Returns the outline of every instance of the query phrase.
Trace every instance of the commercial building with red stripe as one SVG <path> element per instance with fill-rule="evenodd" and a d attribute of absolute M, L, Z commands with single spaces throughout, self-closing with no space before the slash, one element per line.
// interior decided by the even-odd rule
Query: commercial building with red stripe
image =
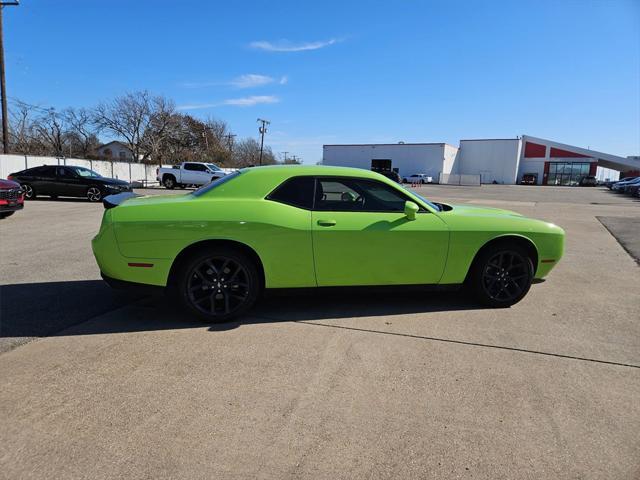
<path fill-rule="evenodd" d="M 379 170 L 394 170 L 402 177 L 424 172 L 445 184 L 450 177 L 475 179 L 475 183 L 518 184 L 524 179 L 534 184 L 563 186 L 578 185 L 585 176 L 594 176 L 601 181 L 616 180 L 623 176 L 640 175 L 640 157 L 623 157 L 531 136 L 525 135 L 521 137 L 506 139 L 475 139 L 461 140 L 458 147 L 443 143 L 420 143 L 324 145 L 323 150 L 323 164 L 336 165 Z"/>

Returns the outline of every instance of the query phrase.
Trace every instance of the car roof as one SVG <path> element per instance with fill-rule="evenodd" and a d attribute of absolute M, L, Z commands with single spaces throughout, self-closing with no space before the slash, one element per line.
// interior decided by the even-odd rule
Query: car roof
<path fill-rule="evenodd" d="M 289 178 L 299 176 L 353 177 L 376 180 L 391 185 L 397 184 L 381 174 L 368 170 L 355 168 L 318 165 L 274 165 L 272 166 L 250 167 L 239 170 L 238 176 L 228 183 L 224 183 L 203 195 L 203 197 L 252 198 L 263 198 L 275 188 Z"/>
<path fill-rule="evenodd" d="M 268 165 L 270 166 L 250 167 L 242 170 L 245 171 L 250 171 L 254 174 L 269 176 L 272 173 L 276 172 L 284 176 L 305 175 L 324 176 L 322 175 L 333 176 L 340 176 L 351 177 L 355 176 L 363 178 L 367 178 L 380 179 L 379 173 L 364 169 L 348 167 L 321 165 Z"/>

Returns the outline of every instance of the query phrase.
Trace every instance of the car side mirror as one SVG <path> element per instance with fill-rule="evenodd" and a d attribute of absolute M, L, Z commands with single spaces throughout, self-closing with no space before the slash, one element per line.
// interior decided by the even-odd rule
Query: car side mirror
<path fill-rule="evenodd" d="M 415 220 L 416 216 L 416 214 L 419 210 L 419 206 L 415 203 L 411 201 L 406 201 L 404 205 L 404 213 L 408 220 Z"/>

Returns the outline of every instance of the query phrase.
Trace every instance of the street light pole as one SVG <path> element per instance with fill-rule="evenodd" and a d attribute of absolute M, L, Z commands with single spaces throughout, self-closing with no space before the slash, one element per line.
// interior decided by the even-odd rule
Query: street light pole
<path fill-rule="evenodd" d="M 0 2 L 0 93 L 1 99 L 2 121 L 3 151 L 5 154 L 9 153 L 9 148 L 7 108 L 6 86 L 5 79 L 5 71 L 4 48 L 3 36 L 2 15 L 4 6 L 15 6 L 19 5 L 19 1 L 9 1 L 5 2 Z"/>
<path fill-rule="evenodd" d="M 256 122 L 261 122 L 262 125 L 259 128 L 259 132 L 261 135 L 260 153 L 259 160 L 259 165 L 262 165 L 263 152 L 264 136 L 264 135 L 267 131 L 267 130 L 266 126 L 270 124 L 270 122 L 266 120 L 258 118 Z"/>

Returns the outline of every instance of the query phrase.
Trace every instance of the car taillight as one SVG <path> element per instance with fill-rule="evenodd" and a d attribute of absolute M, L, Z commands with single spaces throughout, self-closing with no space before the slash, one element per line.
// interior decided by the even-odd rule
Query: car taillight
<path fill-rule="evenodd" d="M 157 176 L 159 172 L 159 168 L 156 168 L 156 174 Z"/>

